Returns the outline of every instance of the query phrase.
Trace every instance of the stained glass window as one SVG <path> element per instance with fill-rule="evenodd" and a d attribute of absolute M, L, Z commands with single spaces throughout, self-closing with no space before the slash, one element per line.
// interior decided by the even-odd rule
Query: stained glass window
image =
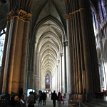
<path fill-rule="evenodd" d="M 104 21 L 106 17 L 106 13 L 104 4 L 104 0 L 99 0 L 98 5 L 100 17 L 101 22 L 103 22 Z"/>
<path fill-rule="evenodd" d="M 4 48 L 5 37 L 6 29 L 5 29 L 1 31 L 0 34 L 0 67 L 2 63 L 3 52 Z"/>
<path fill-rule="evenodd" d="M 48 73 L 45 78 L 45 85 L 46 89 L 50 89 L 50 75 Z"/>
<path fill-rule="evenodd" d="M 96 36 L 98 32 L 99 22 L 98 22 L 95 10 L 92 8 L 91 7 L 92 11 L 92 15 L 93 21 L 93 25 L 95 36 Z"/>

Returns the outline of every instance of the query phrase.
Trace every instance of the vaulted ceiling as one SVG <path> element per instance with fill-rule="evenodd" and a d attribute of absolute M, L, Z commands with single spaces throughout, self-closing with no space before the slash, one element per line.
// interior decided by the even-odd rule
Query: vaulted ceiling
<path fill-rule="evenodd" d="M 66 28 L 65 11 L 65 5 L 64 0 L 33 0 L 32 7 L 31 12 L 32 10 L 32 18 L 31 31 L 34 32 L 35 40 L 36 38 L 35 47 L 35 51 L 39 53 L 39 60 L 41 64 L 39 68 L 43 70 L 40 72 L 45 72 L 42 74 L 40 75 L 46 75 L 44 74 L 48 71 L 53 71 L 53 70 L 56 65 L 54 64 L 58 61 L 58 57 L 62 52 L 63 38 L 65 38 L 66 40 L 65 33 Z M 6 19 L 8 11 L 8 2 L 4 2 L 7 0 L 1 0 L 0 5 L 0 31 L 5 27 L 6 23 Z M 92 0 L 92 4 L 93 3 L 96 5 L 97 0 Z"/>
<path fill-rule="evenodd" d="M 65 6 L 64 1 L 66 0 L 33 0 L 32 9 L 33 17 L 32 19 L 34 24 L 38 22 L 42 17 L 39 16 L 41 12 L 42 10 L 43 12 L 43 8 L 44 8 L 46 12 L 45 13 L 41 13 L 45 15 L 45 17 L 47 12 L 47 15 L 50 14 L 53 16 L 56 16 L 54 17 L 58 18 L 57 15 L 61 16 L 60 17 L 60 20 L 61 18 L 63 24 L 65 24 L 64 18 L 65 12 Z M 9 0 L 0 0 L 0 32 L 6 25 L 6 19 L 7 17 Z M 97 4 L 98 0 L 90 0 L 94 5 L 97 9 Z M 56 14 L 55 10 L 56 11 L 57 11 L 58 14 Z M 51 10 L 49 7 L 51 7 L 52 6 Z M 44 7 L 45 5 L 45 9 Z M 53 8 L 54 7 L 56 8 Z"/>
<path fill-rule="evenodd" d="M 52 74 L 55 68 L 57 63 L 58 63 L 58 58 L 60 58 L 60 53 L 62 52 L 62 48 L 63 42 L 62 44 L 62 39 L 64 35 L 65 27 L 66 26 L 65 21 L 64 14 L 65 16 L 65 9 L 64 0 L 35 0 L 33 1 L 32 10 L 33 15 L 32 22 L 33 32 L 35 32 L 36 39 L 35 46 L 35 52 L 39 52 L 37 53 L 39 54 L 37 58 L 39 59 L 40 67 L 40 76 L 43 77 L 48 73 L 46 72 L 51 72 L 51 74 Z M 37 5 L 35 9 L 35 4 Z"/>

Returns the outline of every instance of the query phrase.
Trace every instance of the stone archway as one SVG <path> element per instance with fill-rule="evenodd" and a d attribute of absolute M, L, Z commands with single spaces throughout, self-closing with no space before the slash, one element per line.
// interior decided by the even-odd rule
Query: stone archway
<path fill-rule="evenodd" d="M 43 21 L 39 26 L 36 32 L 38 32 L 34 35 L 36 35 L 35 52 L 35 58 L 34 62 L 35 70 L 34 70 L 37 75 L 39 75 L 40 79 L 39 84 L 39 88 L 41 89 L 45 89 L 45 81 L 44 83 L 45 77 L 44 79 L 45 75 L 46 77 L 47 71 L 50 71 L 52 75 L 52 81 L 57 80 L 54 78 L 58 77 L 56 76 L 57 74 L 57 70 L 58 60 L 61 60 L 60 56 L 63 51 L 63 37 L 64 35 L 61 26 L 59 26 L 57 22 L 54 21 L 56 20 L 50 19 Z M 52 83 L 50 88 L 56 89 L 57 87 L 57 83 L 56 86 L 53 81 Z M 60 68 L 59 72 L 61 72 L 61 65 L 60 63 L 59 66 L 59 70 Z M 52 85 L 53 83 L 54 85 L 54 86 Z M 59 62 L 61 63 L 61 61 Z M 61 80 L 59 81 L 61 82 Z M 59 84 L 61 85 L 61 83 Z M 63 69 L 64 71 L 64 68 Z"/>

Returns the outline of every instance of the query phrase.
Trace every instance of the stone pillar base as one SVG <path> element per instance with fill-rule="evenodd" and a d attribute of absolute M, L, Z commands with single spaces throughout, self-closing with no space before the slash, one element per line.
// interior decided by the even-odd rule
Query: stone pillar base
<path fill-rule="evenodd" d="M 70 104 L 74 102 L 82 102 L 83 100 L 83 95 L 81 94 L 69 94 L 69 98 L 68 103 Z"/>

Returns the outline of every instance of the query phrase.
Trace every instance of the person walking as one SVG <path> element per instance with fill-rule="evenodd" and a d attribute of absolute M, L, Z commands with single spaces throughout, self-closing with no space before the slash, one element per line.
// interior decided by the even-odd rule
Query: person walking
<path fill-rule="evenodd" d="M 28 98 L 28 107 L 34 107 L 34 102 L 35 104 L 34 100 L 34 97 L 33 92 L 30 92 L 30 94 Z"/>
<path fill-rule="evenodd" d="M 43 97 L 42 99 L 42 94 L 43 94 L 41 90 L 39 90 L 38 101 L 38 105 L 41 105 L 42 103 Z"/>
<path fill-rule="evenodd" d="M 44 92 L 42 93 L 43 105 L 46 105 L 46 100 L 47 96 L 46 92 Z"/>
<path fill-rule="evenodd" d="M 55 91 L 52 93 L 51 99 L 53 100 L 53 107 L 57 107 L 56 106 L 57 95 Z"/>
<path fill-rule="evenodd" d="M 58 99 L 58 103 L 60 106 L 62 99 L 62 95 L 59 91 L 58 93 L 58 97 L 57 101 Z"/>

